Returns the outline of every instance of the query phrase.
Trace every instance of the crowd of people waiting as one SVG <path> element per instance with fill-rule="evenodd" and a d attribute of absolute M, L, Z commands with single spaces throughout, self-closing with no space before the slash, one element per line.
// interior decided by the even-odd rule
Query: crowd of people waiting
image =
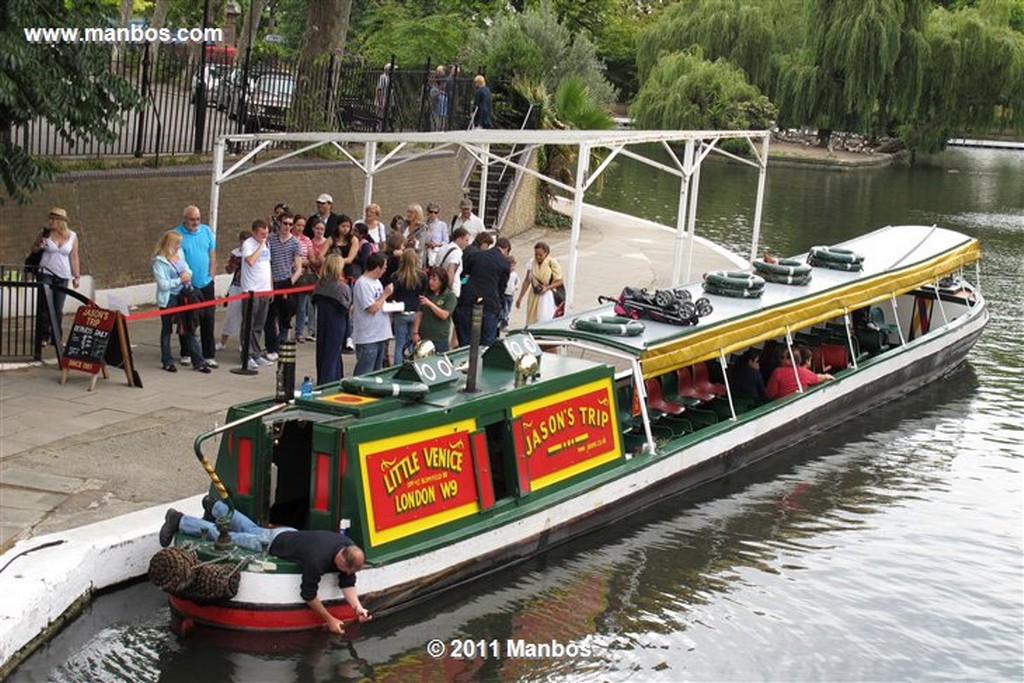
<path fill-rule="evenodd" d="M 333 197 L 325 193 L 317 196 L 316 209 L 307 218 L 278 203 L 270 217 L 253 220 L 250 229 L 241 232 L 224 271 L 233 275 L 228 295 L 253 292 L 247 364 L 253 372 L 276 362 L 282 340 L 316 343 L 316 384 L 338 381 L 344 374 L 343 354 L 354 353 L 353 374 L 358 375 L 402 362 L 419 342 L 429 340 L 440 353 L 469 343 L 474 304 L 482 304 L 481 344 L 490 346 L 508 325 L 512 306 L 520 307 L 527 297 L 526 324 L 551 319 L 556 313 L 554 294 L 563 284 L 561 268 L 544 242 L 537 243 L 523 280 L 517 276 L 510 240 L 489 233 L 468 199 L 462 200 L 450 223 L 443 221 L 438 203 L 413 204 L 385 225 L 379 204 L 366 205 L 359 220 L 333 210 Z M 216 269 L 216 238 L 196 205 L 184 209 L 182 223 L 163 234 L 154 253 L 152 267 L 160 309 L 169 309 L 188 303 L 213 300 Z M 214 333 L 214 308 L 210 306 L 163 315 L 161 329 L 161 363 L 164 371 L 177 372 L 171 348 L 172 329 L 177 323 L 181 364 L 206 373 L 217 366 L 216 353 L 241 334 L 244 300 L 229 301 L 219 340 Z M 312 285 L 312 290 L 269 295 L 263 293 L 293 289 Z"/>

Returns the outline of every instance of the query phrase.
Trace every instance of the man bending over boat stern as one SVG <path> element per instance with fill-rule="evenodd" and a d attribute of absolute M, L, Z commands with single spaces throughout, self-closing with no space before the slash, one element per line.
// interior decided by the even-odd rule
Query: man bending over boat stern
<path fill-rule="evenodd" d="M 348 537 L 334 531 L 320 530 L 299 530 L 289 527 L 263 528 L 236 509 L 229 523 L 229 534 L 235 545 L 257 552 L 267 551 L 272 556 L 297 562 L 302 570 L 300 597 L 324 622 L 327 629 L 336 634 L 344 634 L 343 622 L 331 615 L 318 598 L 318 587 L 323 574 L 334 571 L 339 572 L 339 585 L 345 598 L 361 623 L 373 618 L 362 605 L 355 587 L 357 573 L 365 563 L 365 553 Z M 215 540 L 220 533 L 214 520 L 228 514 L 229 509 L 223 501 L 213 502 L 209 495 L 203 498 L 204 518 L 195 518 L 173 509 L 167 511 L 159 536 L 161 546 L 168 547 L 177 532 Z"/>

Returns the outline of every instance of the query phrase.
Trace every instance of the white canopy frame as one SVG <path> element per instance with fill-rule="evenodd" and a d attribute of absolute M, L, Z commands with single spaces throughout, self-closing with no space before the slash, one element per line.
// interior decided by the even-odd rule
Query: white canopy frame
<path fill-rule="evenodd" d="M 375 178 L 378 174 L 419 158 L 450 148 L 464 149 L 482 164 L 480 214 L 484 212 L 490 165 L 497 163 L 536 177 L 567 193 L 572 201 L 570 246 L 565 281 L 568 308 L 572 312 L 578 263 L 582 209 L 587 191 L 617 156 L 622 155 L 680 179 L 672 280 L 674 285 L 690 281 L 701 164 L 712 152 L 759 170 L 754 210 L 750 260 L 756 258 L 760 232 L 768 157 L 769 131 L 670 131 L 494 130 L 475 129 L 440 133 L 270 133 L 220 136 L 215 144 L 210 204 L 210 226 L 217 231 L 220 191 L 223 184 L 324 146 L 334 147 L 364 174 L 363 204 L 371 203 Z M 570 185 L 513 161 L 513 155 L 502 156 L 491 151 L 492 145 L 514 145 L 516 158 L 525 150 L 531 151 L 545 145 L 566 146 L 576 151 L 575 181 Z M 661 144 L 672 161 L 671 165 L 650 158 L 635 150 L 636 145 Z M 722 148 L 721 142 L 730 139 L 745 140 L 753 158 L 742 157 Z M 283 143 L 296 146 L 284 154 L 257 160 L 258 155 L 274 145 Z M 226 154 L 237 145 L 253 148 L 225 169 Z M 591 172 L 590 161 L 594 150 L 609 150 L 605 159 Z M 681 160 L 672 147 L 673 143 L 684 145 Z M 350 146 L 362 146 L 362 158 L 350 151 Z"/>

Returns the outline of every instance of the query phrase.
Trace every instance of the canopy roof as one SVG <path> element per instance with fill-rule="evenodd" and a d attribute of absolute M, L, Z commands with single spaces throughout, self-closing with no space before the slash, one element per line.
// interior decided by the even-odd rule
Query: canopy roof
<path fill-rule="evenodd" d="M 943 277 L 980 258 L 980 242 L 961 233 L 933 226 L 888 226 L 840 245 L 865 257 L 863 271 L 853 272 L 814 268 L 810 285 L 798 286 L 768 283 L 760 299 L 739 299 L 704 294 L 700 283 L 691 283 L 685 287 L 694 299 L 706 295 L 715 309 L 693 326 L 681 326 L 644 320 L 645 332 L 635 337 L 612 336 L 579 331 L 571 327 L 574 316 L 560 318 L 528 328 L 536 337 L 544 339 L 575 339 L 596 342 L 634 356 L 639 360 L 644 376 L 654 376 L 738 350 L 766 340 L 785 336 L 787 331 L 800 329 L 841 316 L 845 313 L 936 282 Z M 613 315 L 612 306 L 608 305 L 578 315 Z M 802 261 L 806 254 L 794 257 Z"/>
<path fill-rule="evenodd" d="M 564 192 L 572 201 L 570 246 L 565 278 L 568 310 L 573 310 L 583 203 L 587 191 L 618 155 L 637 160 L 654 170 L 677 176 L 680 182 L 672 281 L 677 284 L 689 279 L 697 212 L 697 201 L 701 164 L 709 154 L 718 154 L 759 170 L 752 216 L 751 260 L 757 252 L 768 155 L 769 131 L 659 130 L 536 130 L 474 129 L 461 131 L 400 133 L 369 132 L 361 133 L 267 133 L 221 136 L 215 144 L 210 206 L 210 225 L 217 230 L 220 191 L 223 184 L 323 146 L 333 146 L 365 175 L 363 204 L 371 203 L 375 176 L 415 159 L 448 148 L 465 150 L 480 162 L 482 169 L 479 214 L 483 215 L 487 195 L 488 167 L 497 163 L 537 177 Z M 519 154 L 546 145 L 570 147 L 575 153 L 576 167 L 571 184 L 518 163 Z M 751 156 L 744 158 L 720 147 L 721 141 L 729 139 L 745 140 Z M 669 163 L 651 158 L 635 146 L 657 144 L 666 152 Z M 287 144 L 294 149 L 273 158 L 257 158 L 260 153 L 278 144 Z M 240 158 L 227 164 L 226 154 L 237 143 L 251 149 Z M 495 154 L 491 145 L 514 145 L 512 153 Z M 592 166 L 591 151 L 605 149 L 603 160 Z M 359 144 L 358 152 L 349 148 Z"/>

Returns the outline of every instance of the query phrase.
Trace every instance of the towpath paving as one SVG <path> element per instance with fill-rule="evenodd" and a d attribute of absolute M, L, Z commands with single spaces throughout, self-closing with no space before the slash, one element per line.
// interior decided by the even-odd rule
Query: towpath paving
<path fill-rule="evenodd" d="M 163 372 L 159 362 L 159 318 L 128 323 L 134 358 L 144 388 L 129 387 L 123 372 L 111 367 L 109 379 L 99 379 L 95 391 L 88 392 L 89 375 L 72 371 L 66 384 L 60 385 L 61 374 L 52 355 L 43 364 L 3 370 L 0 380 L 0 553 L 22 539 L 80 526 L 198 494 L 208 486 L 208 478 L 194 456 L 193 440 L 198 433 L 222 424 L 229 406 L 274 394 L 276 369 L 268 366 L 252 377 L 229 372 L 240 365 L 236 339 L 217 356 L 221 367 L 206 376 L 181 365 L 177 373 Z M 575 311 L 593 307 L 599 294 L 616 295 L 626 285 L 650 288 L 670 283 L 675 231 L 593 207 L 586 207 L 580 244 Z M 568 264 L 569 231 L 535 229 L 512 238 L 519 273 L 523 277 L 535 242 L 546 241 L 563 267 Z M 708 270 L 736 267 L 727 256 L 698 242 L 693 254 L 693 279 Z M 296 377 L 314 376 L 314 343 L 298 344 Z M 525 312 L 513 310 L 512 327 L 523 325 Z M 204 452 L 213 461 L 217 446 L 208 443 Z M 351 372 L 355 356 L 345 355 L 345 371 Z M 224 309 L 217 308 L 218 332 Z"/>

